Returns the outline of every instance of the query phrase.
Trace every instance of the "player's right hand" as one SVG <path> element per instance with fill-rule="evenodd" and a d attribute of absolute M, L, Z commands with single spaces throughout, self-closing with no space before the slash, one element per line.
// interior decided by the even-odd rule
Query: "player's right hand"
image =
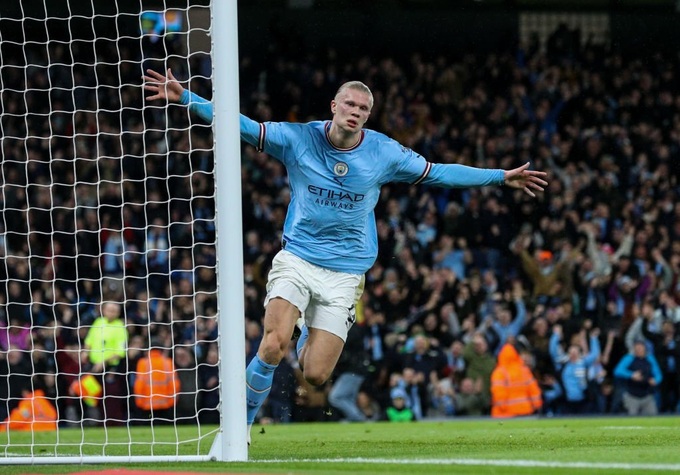
<path fill-rule="evenodd" d="M 147 75 L 142 76 L 145 82 L 144 89 L 153 93 L 152 95 L 147 97 L 147 100 L 153 100 L 164 99 L 170 102 L 179 102 L 184 89 L 174 76 L 170 68 L 168 68 L 166 76 L 151 69 L 147 69 Z"/>

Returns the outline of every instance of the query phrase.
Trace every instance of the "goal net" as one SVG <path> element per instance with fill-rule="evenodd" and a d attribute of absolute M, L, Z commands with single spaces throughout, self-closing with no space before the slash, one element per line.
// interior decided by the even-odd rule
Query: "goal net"
<path fill-rule="evenodd" d="M 215 184 L 211 125 L 189 115 L 186 107 L 146 100 L 141 78 L 145 70 L 172 71 L 188 88 L 205 97 L 211 97 L 209 39 L 210 5 L 192 1 L 68 2 L 3 0 L 0 15 L 1 195 L 0 254 L 0 463 L 78 461 L 207 459 L 219 425 L 219 366 L 216 277 Z"/>

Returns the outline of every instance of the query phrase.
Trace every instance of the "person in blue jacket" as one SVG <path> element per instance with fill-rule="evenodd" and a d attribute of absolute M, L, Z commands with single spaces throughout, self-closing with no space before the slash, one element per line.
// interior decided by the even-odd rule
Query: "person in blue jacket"
<path fill-rule="evenodd" d="M 635 341 L 632 352 L 624 356 L 615 367 L 614 376 L 625 381 L 626 386 L 623 395 L 623 404 L 629 415 L 654 415 L 658 414 L 658 408 L 655 393 L 657 387 L 662 380 L 662 373 L 654 356 L 647 351 L 647 344 L 645 340 L 640 339 Z"/>

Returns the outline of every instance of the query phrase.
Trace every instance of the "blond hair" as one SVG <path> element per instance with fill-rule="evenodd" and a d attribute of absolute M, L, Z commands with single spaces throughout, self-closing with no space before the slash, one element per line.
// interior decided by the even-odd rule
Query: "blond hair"
<path fill-rule="evenodd" d="M 336 102 L 338 97 L 345 89 L 351 89 L 359 91 L 364 93 L 369 96 L 370 106 L 372 108 L 374 102 L 373 95 L 369 87 L 364 84 L 363 82 L 359 81 L 350 81 L 341 85 L 337 91 L 335 97 Z"/>

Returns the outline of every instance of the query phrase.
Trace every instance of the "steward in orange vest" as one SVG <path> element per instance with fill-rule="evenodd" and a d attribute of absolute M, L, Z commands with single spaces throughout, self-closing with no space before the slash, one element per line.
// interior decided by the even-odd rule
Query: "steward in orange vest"
<path fill-rule="evenodd" d="M 530 369 L 524 362 L 515 347 L 507 342 L 502 348 L 498 357 L 498 362 L 491 376 L 491 386 L 492 406 L 491 413 L 492 417 L 510 417 L 534 414 L 542 407 L 542 397 L 540 388 Z"/>
<path fill-rule="evenodd" d="M 143 411 L 170 409 L 174 407 L 176 396 L 180 389 L 180 381 L 175 371 L 173 361 L 161 349 L 153 348 L 137 362 L 136 376 L 133 388 L 136 406 Z"/>
<path fill-rule="evenodd" d="M 0 424 L 0 432 L 9 430 L 38 432 L 39 431 L 53 431 L 57 430 L 57 411 L 50 401 L 46 398 L 43 390 L 36 390 L 33 392 L 24 392 L 25 397 L 21 399 L 17 407 L 12 410 L 10 414 L 4 422 Z"/>

